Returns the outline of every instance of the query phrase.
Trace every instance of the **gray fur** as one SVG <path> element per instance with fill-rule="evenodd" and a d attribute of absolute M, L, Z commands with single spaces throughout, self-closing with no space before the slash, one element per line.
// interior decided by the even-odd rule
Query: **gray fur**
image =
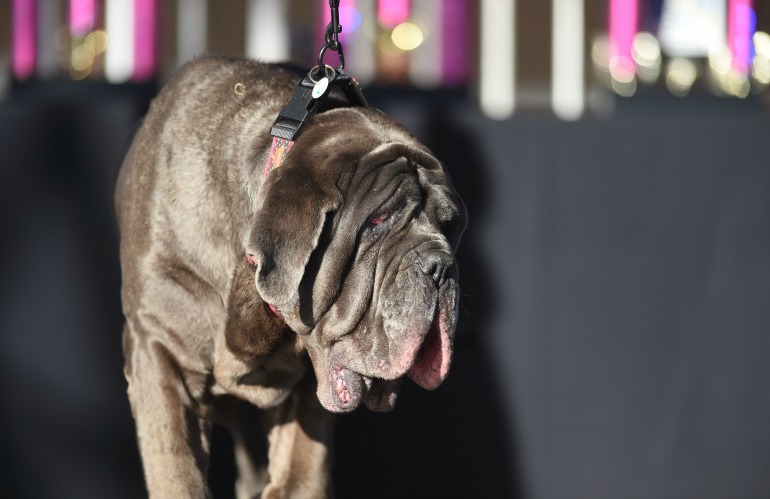
<path fill-rule="evenodd" d="M 454 253 L 465 224 L 465 210 L 438 160 L 402 127 L 373 109 L 341 108 L 319 113 L 307 126 L 280 168 L 262 178 L 270 143 L 269 127 L 297 82 L 296 74 L 247 60 L 209 56 L 183 66 L 155 100 L 125 159 L 117 185 L 116 204 L 121 235 L 122 297 L 126 324 L 124 332 L 125 373 L 150 497 L 207 497 L 206 475 L 211 421 L 223 422 L 233 431 L 239 470 L 238 497 L 321 497 L 332 494 L 329 470 L 330 414 L 354 410 L 362 403 L 375 410 L 392 410 L 402 377 L 409 377 L 428 390 L 437 387 L 447 374 L 456 319 L 458 289 Z M 260 470 L 246 450 L 244 421 L 229 416 L 222 401 L 235 397 L 261 407 L 270 443 L 268 469 Z M 256 268 L 245 262 L 248 254 L 258 261 Z M 273 315 L 266 304 L 275 306 L 282 316 Z M 317 381 L 306 372 L 310 365 Z"/>

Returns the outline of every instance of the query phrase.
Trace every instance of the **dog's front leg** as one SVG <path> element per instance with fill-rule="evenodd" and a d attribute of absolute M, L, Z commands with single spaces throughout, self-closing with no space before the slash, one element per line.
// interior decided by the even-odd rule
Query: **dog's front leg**
<path fill-rule="evenodd" d="M 315 379 L 309 373 L 294 389 L 290 398 L 276 408 L 268 410 L 265 420 L 269 428 L 268 433 L 268 465 L 269 483 L 262 492 L 261 499 L 294 498 L 324 498 L 333 496 L 330 472 L 330 459 L 333 416 L 321 406 L 315 393 Z"/>
<path fill-rule="evenodd" d="M 140 346 L 136 345 L 127 359 L 126 374 L 129 384 L 128 393 L 136 423 L 137 433 L 148 492 L 151 499 L 182 498 L 204 498 L 211 497 L 206 485 L 205 477 L 208 466 L 210 425 L 196 414 L 179 368 L 165 347 L 158 343 L 150 343 Z"/>

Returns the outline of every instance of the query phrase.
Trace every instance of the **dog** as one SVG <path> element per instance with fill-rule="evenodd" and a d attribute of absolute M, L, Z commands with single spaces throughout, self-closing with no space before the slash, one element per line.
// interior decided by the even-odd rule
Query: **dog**
<path fill-rule="evenodd" d="M 115 202 L 119 230 L 122 283 L 124 371 L 148 490 L 152 498 L 210 497 L 206 479 L 212 423 L 220 423 L 232 430 L 238 470 L 237 497 L 331 497 L 330 446 L 332 414 L 349 412 L 363 404 L 373 411 L 388 411 L 394 408 L 401 379 L 407 377 L 425 389 L 438 388 L 449 372 L 458 304 L 458 275 L 454 255 L 466 223 L 466 210 L 439 160 L 400 125 L 373 108 L 345 106 L 343 101 L 311 117 L 278 169 L 265 170 L 271 151 L 270 126 L 296 85 L 298 75 L 286 69 L 236 57 L 200 57 L 180 68 L 155 98 L 128 151 L 118 176 Z M 268 441 L 266 468 L 250 450 L 249 437 L 263 427 Z M 236 398 L 261 408 L 262 421 L 244 420 L 234 408 Z"/>

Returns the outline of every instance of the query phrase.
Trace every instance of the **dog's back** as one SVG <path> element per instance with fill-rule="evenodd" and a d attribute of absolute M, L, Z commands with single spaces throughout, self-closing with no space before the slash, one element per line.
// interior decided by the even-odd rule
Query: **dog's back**
<path fill-rule="evenodd" d="M 195 295 L 216 294 L 226 298 L 229 278 L 236 261 L 246 213 L 254 213 L 253 199 L 262 180 L 253 170 L 261 163 L 269 137 L 269 124 L 295 84 L 295 76 L 252 61 L 219 57 L 196 59 L 180 69 L 155 100 L 124 161 L 117 184 L 116 210 L 121 238 L 121 255 L 123 271 L 122 297 L 125 317 L 132 318 L 154 292 L 145 288 L 155 275 L 170 275 Z M 169 294 L 164 290 L 159 290 L 158 299 Z M 191 334 L 199 343 L 200 335 Z M 137 302 L 140 295 L 144 303 Z"/>
<path fill-rule="evenodd" d="M 205 456 L 206 427 L 188 424 L 201 416 L 194 409 L 210 386 L 216 351 L 226 319 L 230 277 L 243 256 L 239 253 L 246 224 L 255 208 L 255 197 L 262 180 L 259 173 L 269 141 L 269 126 L 296 83 L 295 75 L 253 61 L 223 57 L 208 57 L 194 60 L 179 70 L 155 99 L 122 165 L 116 188 L 116 212 L 121 239 L 122 301 L 126 324 L 124 335 L 125 370 L 134 414 L 145 414 L 136 421 L 149 489 L 169 497 L 190 497 L 205 493 L 205 486 L 198 477 L 201 463 L 185 462 L 174 455 L 175 442 L 198 442 L 195 456 Z M 190 477 L 183 483 L 168 478 L 181 475 Z M 157 392 L 146 389 L 150 385 L 158 386 Z"/>

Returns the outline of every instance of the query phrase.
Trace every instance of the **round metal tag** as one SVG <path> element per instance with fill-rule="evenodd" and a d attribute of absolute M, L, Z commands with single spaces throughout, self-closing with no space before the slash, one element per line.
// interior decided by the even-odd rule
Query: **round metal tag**
<path fill-rule="evenodd" d="M 318 99 L 325 93 L 327 89 L 329 84 L 329 79 L 326 77 L 322 77 L 314 86 L 311 94 L 314 99 Z"/>

